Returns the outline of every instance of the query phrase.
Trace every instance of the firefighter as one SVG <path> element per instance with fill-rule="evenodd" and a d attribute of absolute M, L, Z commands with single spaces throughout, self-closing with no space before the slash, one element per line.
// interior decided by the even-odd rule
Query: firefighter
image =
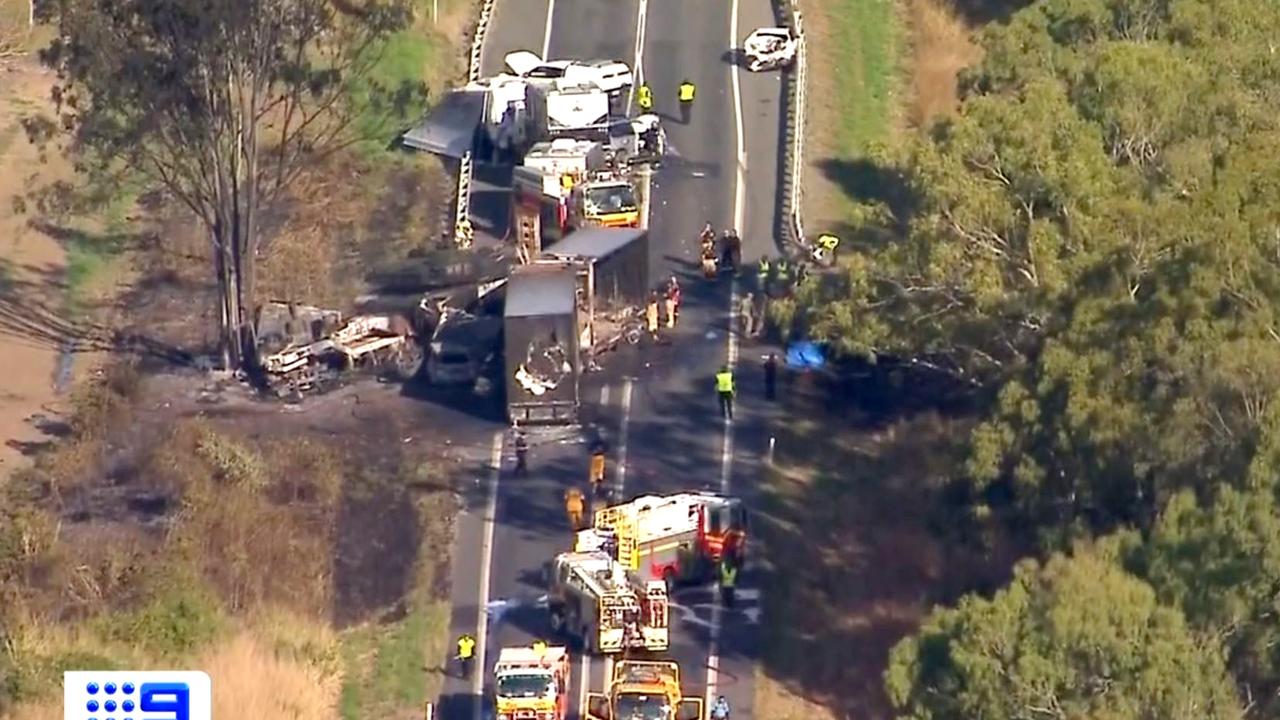
<path fill-rule="evenodd" d="M 514 438 L 516 463 L 514 474 L 518 476 L 523 476 L 527 475 L 527 458 L 529 449 L 527 436 L 523 428 L 519 426 L 518 420 L 515 425 L 515 440 Z"/>
<path fill-rule="evenodd" d="M 565 504 L 566 510 L 571 526 L 575 532 L 582 529 L 582 522 L 584 511 L 584 503 L 583 494 L 578 488 L 574 487 L 569 489 L 566 493 L 565 498 Z"/>
<path fill-rule="evenodd" d="M 696 92 L 696 87 L 693 82 L 686 78 L 679 86 L 678 95 L 681 113 L 682 123 L 688 125 L 691 119 L 691 112 Z"/>
<path fill-rule="evenodd" d="M 659 299 L 656 291 L 651 291 L 646 306 L 646 323 L 647 329 L 651 336 L 656 340 L 658 335 L 659 327 Z"/>
<path fill-rule="evenodd" d="M 712 720 L 729 720 L 730 716 L 730 705 L 725 697 L 721 694 L 712 708 L 711 715 Z"/>
<path fill-rule="evenodd" d="M 461 675 L 464 678 L 469 676 L 476 643 L 475 639 L 469 634 L 464 634 L 457 639 L 457 654 L 456 658 L 459 663 Z"/>
<path fill-rule="evenodd" d="M 765 392 L 766 400 L 772 401 L 776 401 L 776 381 L 779 362 L 776 353 L 771 353 L 764 359 L 764 374 Z"/>
<path fill-rule="evenodd" d="M 589 479 L 593 490 L 593 495 L 598 495 L 604 480 L 606 459 L 606 449 L 605 444 L 602 439 L 596 438 L 591 446 L 590 455 Z"/>
<path fill-rule="evenodd" d="M 544 658 L 548 650 L 548 646 L 546 642 L 540 639 L 533 643 L 532 648 L 535 655 L 540 661 Z"/>
<path fill-rule="evenodd" d="M 732 373 L 727 365 L 724 365 L 715 377 L 716 384 L 716 388 L 719 398 L 722 415 L 725 419 L 732 419 L 733 413 L 733 402 L 735 391 L 734 381 Z"/>
<path fill-rule="evenodd" d="M 647 83 L 642 83 L 638 89 L 637 94 L 637 105 L 642 112 L 648 112 L 652 110 L 653 106 L 653 100 L 652 91 Z"/>
<path fill-rule="evenodd" d="M 678 313 L 679 293 L 678 283 L 673 286 L 669 284 L 663 298 L 666 322 L 666 329 L 674 329 Z M 672 282 L 676 281 L 673 275 Z"/>
<path fill-rule="evenodd" d="M 734 604 L 735 590 L 738 568 L 727 557 L 722 559 L 719 568 L 719 581 L 722 603 L 727 608 L 732 608 Z"/>

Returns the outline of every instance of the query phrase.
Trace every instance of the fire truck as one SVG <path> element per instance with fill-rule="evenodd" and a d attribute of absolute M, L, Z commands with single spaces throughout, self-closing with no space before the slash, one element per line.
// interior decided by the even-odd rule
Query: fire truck
<path fill-rule="evenodd" d="M 614 665 L 614 670 L 606 693 L 588 693 L 586 715 L 589 720 L 631 720 L 636 717 L 648 720 L 703 720 L 704 704 L 701 698 L 683 696 L 680 684 L 679 664 L 671 661 L 620 661 Z"/>
<path fill-rule="evenodd" d="M 514 647 L 502 649 L 494 669 L 495 681 L 494 688 L 497 720 L 566 720 L 570 675 L 570 662 L 566 647 Z"/>
<path fill-rule="evenodd" d="M 616 163 L 601 142 L 562 138 L 534 145 L 514 172 L 515 201 L 513 205 L 516 226 L 524 217 L 538 223 L 542 246 L 560 239 L 574 229 L 585 227 L 640 227 L 640 211 L 636 190 L 629 171 L 610 169 L 610 163 Z"/>
<path fill-rule="evenodd" d="M 628 174 L 619 172 L 599 171 L 589 175 L 585 180 L 573 187 L 570 199 L 570 225 L 576 227 L 637 228 L 640 224 L 640 210 L 635 187 Z"/>
<path fill-rule="evenodd" d="M 643 582 L 605 552 L 571 552 L 559 554 L 552 562 L 549 602 L 552 629 L 558 634 L 579 640 L 585 652 L 611 654 L 634 648 L 661 653 L 669 648 L 668 598 L 666 585 L 660 581 Z"/>
<path fill-rule="evenodd" d="M 740 562 L 744 559 L 749 528 L 747 515 L 740 499 L 708 493 L 684 493 L 668 496 L 641 496 L 627 503 L 600 509 L 594 516 L 594 530 L 613 536 L 618 561 L 647 580 L 663 580 L 672 588 L 678 583 L 703 581 L 711 577 L 727 549 L 735 553 Z"/>

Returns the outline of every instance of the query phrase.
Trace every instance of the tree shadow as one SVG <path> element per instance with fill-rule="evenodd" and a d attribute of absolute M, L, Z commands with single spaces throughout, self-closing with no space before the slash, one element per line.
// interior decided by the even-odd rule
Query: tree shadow
<path fill-rule="evenodd" d="M 763 671 L 791 692 L 832 709 L 836 716 L 886 720 L 894 716 L 882 682 L 891 649 L 915 629 L 935 604 L 949 604 L 968 591 L 988 591 L 1005 582 L 1020 548 L 998 534 L 990 542 L 949 490 L 958 477 L 959 442 L 971 422 L 967 409 L 929 403 L 937 388 L 917 387 L 909 377 L 890 391 L 874 394 L 871 387 L 885 383 L 880 373 L 867 371 L 863 377 L 791 376 L 781 398 L 791 420 L 777 428 L 777 469 L 767 474 L 754 515 L 764 608 L 761 629 Z"/>
<path fill-rule="evenodd" d="M 959 16 L 966 21 L 969 25 L 974 27 L 997 22 L 1002 23 L 1007 22 L 1014 13 L 1032 4 L 1032 0 L 952 0 L 951 5 Z"/>
<path fill-rule="evenodd" d="M 836 184 L 847 198 L 862 203 L 883 205 L 890 213 L 890 229 L 900 236 L 905 234 L 911 221 L 917 213 L 921 199 L 911 186 L 905 173 L 900 169 L 879 163 L 867 158 L 846 159 L 836 158 L 824 158 L 817 163 L 824 176 Z"/>

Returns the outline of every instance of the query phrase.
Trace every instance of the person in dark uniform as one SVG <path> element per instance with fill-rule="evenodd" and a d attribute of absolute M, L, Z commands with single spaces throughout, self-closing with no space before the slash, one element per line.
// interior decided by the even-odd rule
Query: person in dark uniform
<path fill-rule="evenodd" d="M 776 353 L 771 353 L 764 359 L 764 373 L 765 395 L 767 400 L 772 401 L 776 401 L 776 382 L 779 362 Z"/>
<path fill-rule="evenodd" d="M 515 452 L 516 464 L 514 472 L 516 476 L 523 476 L 527 475 L 527 460 L 529 447 L 527 436 L 523 428 L 517 423 L 515 427 Z"/>

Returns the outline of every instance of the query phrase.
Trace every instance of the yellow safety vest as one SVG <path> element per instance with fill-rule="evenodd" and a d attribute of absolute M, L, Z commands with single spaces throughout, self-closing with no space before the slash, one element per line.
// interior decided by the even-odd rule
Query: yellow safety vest
<path fill-rule="evenodd" d="M 696 89 L 692 83 L 682 83 L 679 88 L 679 100 L 683 102 L 690 102 L 694 100 Z"/>
<path fill-rule="evenodd" d="M 829 234 L 824 234 L 818 238 L 818 242 L 819 246 L 828 251 L 833 250 L 837 247 L 840 241 L 836 236 Z"/>
<path fill-rule="evenodd" d="M 638 91 L 638 104 L 643 109 L 648 109 L 652 107 L 652 93 L 650 88 L 646 85 L 642 85 Z"/>
<path fill-rule="evenodd" d="M 720 372 L 715 375 L 717 391 L 723 393 L 730 393 L 734 391 L 734 383 L 732 374 L 729 372 Z"/>
<path fill-rule="evenodd" d="M 737 569 L 727 564 L 721 564 L 721 586 L 730 588 L 734 587 L 736 581 Z"/>
<path fill-rule="evenodd" d="M 469 636 L 464 636 L 458 640 L 458 653 L 460 658 L 470 658 L 472 657 L 475 644 L 475 640 Z"/>

